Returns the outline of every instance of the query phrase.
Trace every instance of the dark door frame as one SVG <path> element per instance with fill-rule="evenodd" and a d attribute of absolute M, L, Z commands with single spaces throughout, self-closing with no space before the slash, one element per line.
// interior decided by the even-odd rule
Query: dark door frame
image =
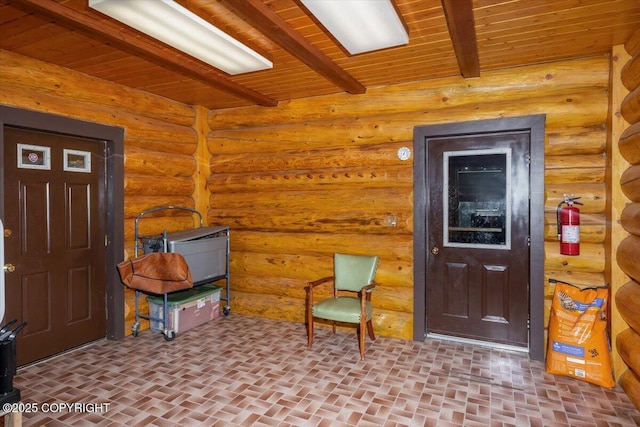
<path fill-rule="evenodd" d="M 4 152 L 4 127 L 9 126 L 101 140 L 106 142 L 107 157 L 106 168 L 106 224 L 107 240 L 105 266 L 106 272 L 105 276 L 107 325 L 106 335 L 108 339 L 124 339 L 124 288 L 117 272 L 116 265 L 123 260 L 124 254 L 124 128 L 110 126 L 41 112 L 0 105 L 0 153 Z M 4 174 L 0 174 L 0 217 L 4 217 Z"/>
<path fill-rule="evenodd" d="M 414 157 L 414 229 L 413 239 L 414 263 L 414 341 L 425 341 L 427 331 L 426 318 L 426 292 L 429 279 L 426 274 L 427 250 L 425 243 L 428 232 L 426 221 L 428 206 L 426 182 L 428 163 L 425 139 L 430 137 L 463 136 L 519 131 L 530 133 L 530 260 L 529 283 L 529 308 L 530 312 L 529 331 L 529 355 L 532 360 L 543 361 L 545 352 L 544 343 L 544 140 L 545 115 L 530 115 L 530 116 L 419 126 L 415 126 L 413 143 Z"/>

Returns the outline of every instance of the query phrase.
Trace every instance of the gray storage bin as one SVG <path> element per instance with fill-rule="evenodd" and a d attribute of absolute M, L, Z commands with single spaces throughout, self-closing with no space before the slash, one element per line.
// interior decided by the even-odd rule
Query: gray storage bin
<path fill-rule="evenodd" d="M 167 248 L 167 252 L 179 253 L 183 255 L 190 269 L 194 283 L 225 276 L 227 268 L 227 250 L 228 238 L 227 234 L 228 226 L 212 226 L 171 233 L 167 233 L 166 238 Z"/>

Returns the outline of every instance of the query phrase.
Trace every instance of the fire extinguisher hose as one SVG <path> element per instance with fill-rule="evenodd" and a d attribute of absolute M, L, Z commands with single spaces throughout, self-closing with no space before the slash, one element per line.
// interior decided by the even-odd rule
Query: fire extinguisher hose
<path fill-rule="evenodd" d="M 561 225 L 561 221 L 560 217 L 561 207 L 565 202 L 566 201 L 563 201 L 558 204 L 556 213 L 557 215 L 557 219 L 556 224 L 557 222 L 557 237 L 558 241 L 560 241 L 562 237 Z"/>

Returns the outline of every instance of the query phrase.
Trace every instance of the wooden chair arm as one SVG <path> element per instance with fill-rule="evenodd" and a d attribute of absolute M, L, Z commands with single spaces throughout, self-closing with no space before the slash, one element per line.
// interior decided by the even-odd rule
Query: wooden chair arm
<path fill-rule="evenodd" d="M 322 284 L 333 281 L 334 280 L 334 276 L 329 276 L 313 281 L 307 282 L 308 288 L 311 289 Z"/>
<path fill-rule="evenodd" d="M 372 283 L 366 286 L 361 289 L 361 293 L 363 291 L 369 293 L 371 293 L 375 287 L 377 283 L 373 282 Z"/>
<path fill-rule="evenodd" d="M 311 281 L 307 282 L 307 288 L 306 286 L 308 305 L 314 304 L 313 303 L 313 289 L 318 286 L 324 284 L 329 283 L 334 281 L 334 276 L 329 276 L 313 281 Z M 335 287 L 334 289 L 334 295 L 335 293 Z"/>
<path fill-rule="evenodd" d="M 371 300 L 371 295 L 377 283 L 373 282 L 372 283 L 368 285 L 363 287 L 358 293 L 358 297 L 362 299 Z"/>

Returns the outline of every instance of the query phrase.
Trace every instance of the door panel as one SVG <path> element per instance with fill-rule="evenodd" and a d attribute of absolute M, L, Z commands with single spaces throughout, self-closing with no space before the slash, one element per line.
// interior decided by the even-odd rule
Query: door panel
<path fill-rule="evenodd" d="M 90 249 L 90 220 L 89 216 L 91 203 L 90 202 L 90 186 L 86 184 L 66 184 L 66 191 L 67 195 L 66 200 L 68 205 L 67 230 L 68 235 L 66 241 L 68 244 L 68 250 Z"/>
<path fill-rule="evenodd" d="M 68 298 L 68 306 L 67 324 L 89 320 L 91 315 L 91 297 L 92 293 L 91 286 L 91 278 L 89 266 L 83 266 L 69 269 L 68 274 L 68 288 L 67 292 Z"/>
<path fill-rule="evenodd" d="M 528 347 L 529 285 L 528 281 L 529 239 L 529 134 L 513 133 L 433 138 L 427 140 L 428 165 L 427 182 L 428 207 L 426 219 L 427 277 L 427 332 L 523 347 Z"/>
<path fill-rule="evenodd" d="M 482 282 L 482 290 L 481 294 L 483 295 L 481 316 L 482 320 L 508 323 L 509 319 L 509 270 L 507 266 L 495 266 L 485 265 L 483 269 Z"/>
<path fill-rule="evenodd" d="M 446 270 L 444 281 L 448 285 L 441 288 L 442 292 L 443 306 L 442 315 L 455 316 L 469 318 L 469 274 L 468 264 L 448 262 L 444 265 Z"/>
<path fill-rule="evenodd" d="M 20 193 L 17 200 L 11 200 L 14 202 L 13 207 L 18 209 L 19 219 L 20 223 L 31 224 L 31 226 L 21 234 L 20 243 L 21 254 L 32 254 L 34 258 L 50 253 L 51 236 L 50 235 L 50 225 L 49 221 L 44 221 L 42 216 L 47 216 L 51 208 L 49 204 L 50 198 L 50 182 L 28 182 L 20 181 L 17 182 Z M 5 180 L 7 186 L 11 185 L 11 176 Z M 7 176 L 10 172 L 9 168 L 5 167 L 5 172 Z M 6 161 L 10 161 L 7 155 Z"/>
<path fill-rule="evenodd" d="M 26 339 L 41 334 L 49 332 L 51 325 L 51 315 L 50 302 L 52 298 L 50 282 L 51 283 L 49 272 L 23 273 L 19 285 L 21 291 L 19 295 L 14 290 L 13 284 L 9 279 L 7 282 L 7 319 L 17 318 L 24 321 L 28 321 L 28 327 L 23 330 L 22 337 Z M 22 308 L 16 312 L 23 314 L 21 316 L 15 313 L 17 308 Z"/>
<path fill-rule="evenodd" d="M 15 318 L 28 323 L 17 340 L 17 365 L 22 365 L 106 336 L 105 285 L 105 209 L 103 205 L 105 188 L 104 142 L 17 128 L 4 128 L 4 189 L 5 227 L 12 230 L 11 235 L 5 238 L 5 259 L 16 266 L 16 271 L 6 275 L 7 320 Z"/>

